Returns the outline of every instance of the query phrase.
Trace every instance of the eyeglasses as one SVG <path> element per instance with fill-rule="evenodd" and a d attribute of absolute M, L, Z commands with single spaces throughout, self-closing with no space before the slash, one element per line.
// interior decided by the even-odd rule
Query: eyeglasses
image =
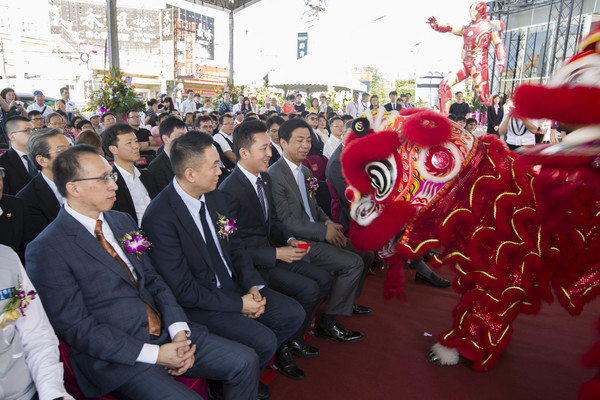
<path fill-rule="evenodd" d="M 49 155 L 52 154 L 57 153 L 61 153 L 68 149 L 70 146 L 68 147 L 59 147 L 55 150 L 51 151 L 48 151 L 46 158 L 49 158 Z"/>
<path fill-rule="evenodd" d="M 98 177 L 82 178 L 73 180 L 72 182 L 84 181 L 89 180 L 103 180 L 106 185 L 110 184 L 112 182 L 111 181 L 116 183 L 118 178 L 118 173 L 114 172 L 115 173 L 108 174 L 102 177 Z"/>
<path fill-rule="evenodd" d="M 33 131 L 34 133 L 34 128 L 28 128 L 24 129 L 11 132 L 13 133 L 17 133 L 24 132 L 31 134 Z"/>
<path fill-rule="evenodd" d="M 307 119 L 313 121 L 317 120 L 318 119 L 314 117 L 310 117 L 310 118 Z"/>
<path fill-rule="evenodd" d="M 45 119 L 43 117 L 39 117 L 37 118 L 31 118 L 31 121 L 41 121 Z"/>

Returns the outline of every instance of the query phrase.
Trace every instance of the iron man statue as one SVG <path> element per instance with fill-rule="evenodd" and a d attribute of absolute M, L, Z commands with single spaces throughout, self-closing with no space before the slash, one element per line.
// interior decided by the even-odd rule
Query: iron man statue
<path fill-rule="evenodd" d="M 430 17 L 427 21 L 434 30 L 440 32 L 451 32 L 458 36 L 462 36 L 464 41 L 462 54 L 463 66 L 457 71 L 451 72 L 440 82 L 439 91 L 440 110 L 443 114 L 447 114 L 447 104 L 452 97 L 451 87 L 471 76 L 481 101 L 486 107 L 492 104 L 492 98 L 490 94 L 488 82 L 488 48 L 491 41 L 495 46 L 496 58 L 501 74 L 506 65 L 505 49 L 501 34 L 504 28 L 503 22 L 499 20 L 489 20 L 487 14 L 487 6 L 485 2 L 479 1 L 472 4 L 469 11 L 471 21 L 470 25 L 454 28 L 449 25 L 440 25 L 435 17 Z"/>

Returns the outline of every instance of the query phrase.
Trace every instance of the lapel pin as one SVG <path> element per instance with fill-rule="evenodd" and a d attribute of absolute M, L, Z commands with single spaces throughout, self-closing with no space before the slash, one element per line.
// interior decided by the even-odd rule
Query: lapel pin
<path fill-rule="evenodd" d="M 11 218 L 12 217 L 12 213 L 8 213 L 6 214 L 7 218 Z"/>

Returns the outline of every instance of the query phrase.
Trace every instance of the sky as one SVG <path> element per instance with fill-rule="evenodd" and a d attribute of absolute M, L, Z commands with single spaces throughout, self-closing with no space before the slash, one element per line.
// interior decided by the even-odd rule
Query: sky
<path fill-rule="evenodd" d="M 439 33 L 432 30 L 426 22 L 428 17 L 435 15 L 439 22 L 459 26 L 466 25 L 469 21 L 468 9 L 474 0 L 419 0 L 415 1 L 397 0 L 327 0 L 325 10 L 315 18 L 306 14 L 310 9 L 303 0 L 262 0 L 235 14 L 234 57 L 236 83 L 262 83 L 262 77 L 270 70 L 290 68 L 296 61 L 297 32 L 309 32 L 307 64 L 326 73 L 345 73 L 371 66 L 376 67 L 390 79 L 403 79 L 438 71 L 446 73 L 459 67 L 461 62 L 462 39 L 450 33 Z M 319 0 L 311 0 L 315 5 Z"/>

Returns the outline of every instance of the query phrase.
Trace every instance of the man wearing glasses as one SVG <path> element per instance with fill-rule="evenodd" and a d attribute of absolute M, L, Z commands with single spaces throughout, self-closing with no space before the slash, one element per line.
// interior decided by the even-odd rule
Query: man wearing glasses
<path fill-rule="evenodd" d="M 224 381 L 225 399 L 256 399 L 258 376 L 258 356 L 247 347 L 209 334 L 204 326 L 190 324 L 170 289 L 156 272 L 144 248 L 137 253 L 129 251 L 118 242 L 138 227 L 129 215 L 111 210 L 116 197 L 116 176 L 107 162 L 90 145 L 77 145 L 62 152 L 53 163 L 53 175 L 59 192 L 67 199 L 57 217 L 38 237 L 27 246 L 26 257 L 27 272 L 38 292 L 54 330 L 73 350 L 70 361 L 79 386 L 86 397 L 99 397 L 110 393 L 117 398 L 160 399 L 201 399 L 199 395 L 173 379 L 172 376 L 203 377 Z"/>
<path fill-rule="evenodd" d="M 138 111 L 132 111 L 127 112 L 127 121 L 130 127 L 132 128 L 135 135 L 136 136 L 140 146 L 140 151 L 148 154 L 155 155 L 158 148 L 154 139 L 149 130 L 141 127 L 141 117 Z"/>
<path fill-rule="evenodd" d="M 33 110 L 29 112 L 28 116 L 33 125 L 35 131 L 37 131 L 44 128 L 45 120 L 45 119 L 39 111 Z"/>
<path fill-rule="evenodd" d="M 29 158 L 40 173 L 18 192 L 17 197 L 23 199 L 28 210 L 31 223 L 32 235 L 36 236 L 55 219 L 61 207 L 65 201 L 64 197 L 59 193 L 55 183 L 52 171 L 53 162 L 59 154 L 69 148 L 71 144 L 60 129 L 45 128 L 32 134 L 27 143 L 27 153 Z"/>
<path fill-rule="evenodd" d="M 4 193 L 11 195 L 16 195 L 31 179 L 37 175 L 37 170 L 27 154 L 26 146 L 28 140 L 34 129 L 33 125 L 29 119 L 21 116 L 16 116 L 8 119 L 6 123 L 5 127 L 10 143 L 11 148 L 7 152 L 0 156 L 0 167 L 5 168 L 4 189 Z"/>

